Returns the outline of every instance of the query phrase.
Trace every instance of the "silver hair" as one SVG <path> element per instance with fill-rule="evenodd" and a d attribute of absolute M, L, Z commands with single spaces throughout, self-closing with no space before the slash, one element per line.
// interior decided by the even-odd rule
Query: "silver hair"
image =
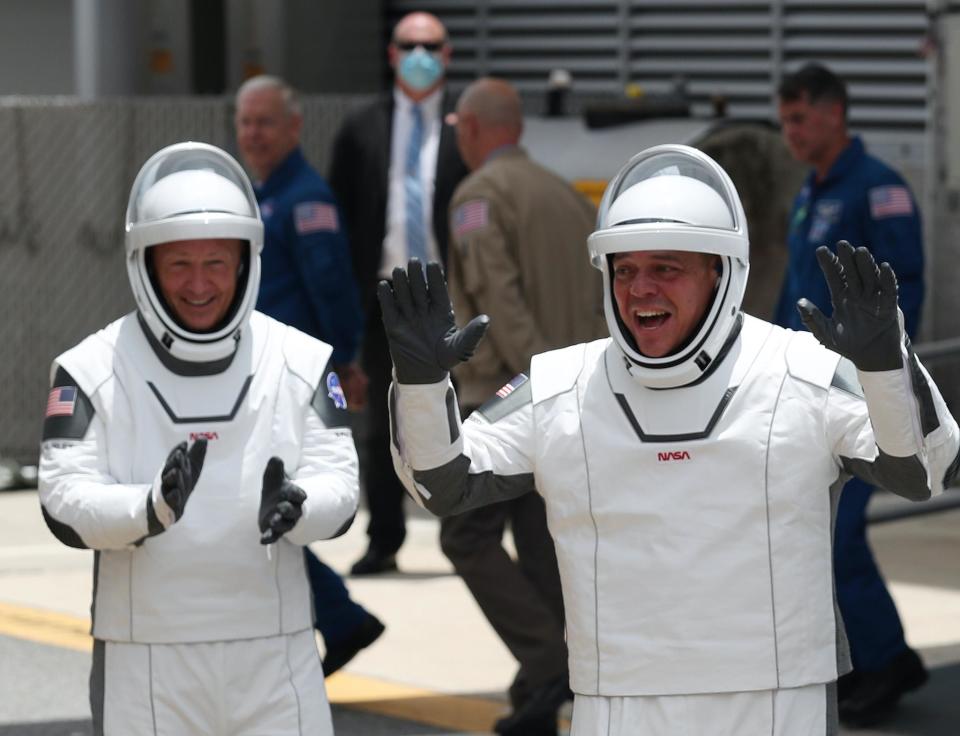
<path fill-rule="evenodd" d="M 240 98 L 248 92 L 266 89 L 277 90 L 280 94 L 287 114 L 298 115 L 303 114 L 299 96 L 293 88 L 278 76 L 263 74 L 248 79 L 238 89 L 235 98 L 235 104 L 239 105 Z"/>

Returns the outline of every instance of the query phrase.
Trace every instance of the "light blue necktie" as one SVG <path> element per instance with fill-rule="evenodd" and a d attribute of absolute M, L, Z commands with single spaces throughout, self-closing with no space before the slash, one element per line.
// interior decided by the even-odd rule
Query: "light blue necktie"
<path fill-rule="evenodd" d="M 412 108 L 412 123 L 406 158 L 404 182 L 405 196 L 405 234 L 409 258 L 417 257 L 425 265 L 427 258 L 427 237 L 423 213 L 423 188 L 420 172 L 420 155 L 423 142 L 424 125 L 421 109 L 416 104 Z"/>

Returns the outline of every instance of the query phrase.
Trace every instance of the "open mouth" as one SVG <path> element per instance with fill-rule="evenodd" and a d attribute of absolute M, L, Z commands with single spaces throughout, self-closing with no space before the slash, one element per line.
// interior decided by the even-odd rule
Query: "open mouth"
<path fill-rule="evenodd" d="M 634 319 L 641 329 L 648 330 L 653 330 L 662 326 L 671 316 L 668 312 L 657 310 L 652 310 L 648 311 L 639 311 L 634 313 Z"/>
<path fill-rule="evenodd" d="M 212 296 L 206 299 L 202 300 L 182 299 L 189 307 L 194 308 L 203 308 L 209 305 L 214 302 L 214 297 Z"/>

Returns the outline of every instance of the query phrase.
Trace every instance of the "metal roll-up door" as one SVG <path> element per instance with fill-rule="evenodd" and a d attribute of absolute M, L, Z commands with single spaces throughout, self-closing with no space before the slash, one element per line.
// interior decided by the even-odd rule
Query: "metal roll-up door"
<path fill-rule="evenodd" d="M 851 100 L 850 123 L 856 129 L 907 130 L 922 131 L 927 123 L 929 64 L 924 55 L 928 26 L 925 0 L 858 0 L 843 2 L 836 0 L 783 0 L 783 65 L 788 72 L 808 60 L 817 60 L 829 66 L 847 82 Z"/>
<path fill-rule="evenodd" d="M 485 66 L 488 73 L 511 79 L 522 92 L 542 92 L 552 69 L 565 69 L 573 76 L 579 92 L 617 94 L 623 89 L 619 79 L 621 64 L 618 37 L 621 20 L 619 4 L 616 0 L 588 3 L 565 0 L 548 0 L 516 2 L 512 0 L 487 0 L 488 51 Z"/>
<path fill-rule="evenodd" d="M 770 118 L 770 92 L 776 42 L 776 25 L 771 0 L 744 0 L 727 2 L 684 0 L 648 0 L 630 3 L 629 74 L 631 81 L 653 91 L 667 91 L 681 83 L 692 100 L 695 114 L 710 115 L 714 100 L 724 100 L 728 116 L 739 118 Z"/>

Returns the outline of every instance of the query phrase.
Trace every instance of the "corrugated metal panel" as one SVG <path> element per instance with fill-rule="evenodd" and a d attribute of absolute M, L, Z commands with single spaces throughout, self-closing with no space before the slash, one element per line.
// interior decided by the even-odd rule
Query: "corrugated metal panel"
<path fill-rule="evenodd" d="M 694 112 L 708 115 L 712 107 L 711 99 L 721 98 L 726 101 L 728 114 L 735 117 L 769 117 L 774 18 L 773 10 L 769 1 L 711 2 L 631 2 L 630 27 L 630 78 L 644 88 L 653 91 L 665 91 L 682 82 L 693 101 Z"/>
<path fill-rule="evenodd" d="M 927 121 L 927 90 L 929 69 L 922 52 L 928 27 L 926 0 L 906 0 L 879 2 L 872 0 L 857 0 L 842 2 L 835 0 L 783 0 L 783 57 L 785 68 L 790 70 L 809 60 L 821 61 L 837 71 L 848 83 L 851 99 L 850 115 L 851 125 L 857 128 L 909 129 L 922 131 Z"/>
<path fill-rule="evenodd" d="M 488 53 L 485 72 L 510 79 L 521 89 L 528 92 L 542 91 L 552 70 L 559 68 L 568 70 L 582 92 L 616 94 L 620 89 L 619 3 L 615 0 L 591 2 L 511 0 L 488 0 L 486 4 Z"/>
<path fill-rule="evenodd" d="M 775 119 L 775 90 L 783 74 L 812 59 L 826 63 L 849 82 L 852 99 L 851 120 L 854 127 L 921 131 L 926 124 L 929 68 L 921 53 L 928 25 L 926 0 L 474 0 L 386 0 L 387 26 L 409 11 L 426 10 L 436 13 L 447 24 L 455 51 L 449 77 L 455 92 L 480 74 L 495 74 L 513 81 L 524 93 L 542 93 L 551 69 L 566 68 L 573 76 L 575 94 L 619 96 L 629 82 L 649 92 L 666 92 L 681 82 L 692 99 L 695 113 L 709 114 L 713 98 L 724 97 L 730 116 Z"/>

